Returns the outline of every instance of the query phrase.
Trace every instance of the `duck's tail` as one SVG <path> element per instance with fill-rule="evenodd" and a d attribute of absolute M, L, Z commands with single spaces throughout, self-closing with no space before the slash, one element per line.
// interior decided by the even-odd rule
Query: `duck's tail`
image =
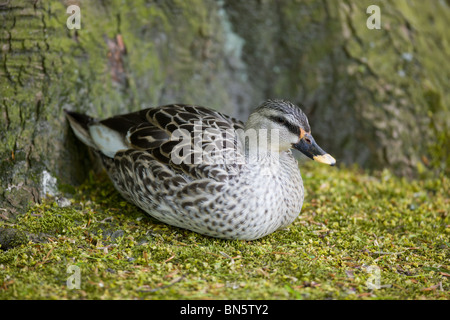
<path fill-rule="evenodd" d="M 98 149 L 93 141 L 91 136 L 89 132 L 89 125 L 95 123 L 96 121 L 95 119 L 84 114 L 79 113 L 71 111 L 64 109 L 64 111 L 71 127 L 74 133 L 77 137 L 79 139 L 86 145 L 95 149 Z"/>
<path fill-rule="evenodd" d="M 66 110 L 64 110 L 67 118 L 74 133 L 84 144 L 100 152 L 107 157 L 113 158 L 117 151 L 128 148 L 123 136 L 118 132 L 108 127 L 97 120 L 96 119 L 86 115 Z"/>

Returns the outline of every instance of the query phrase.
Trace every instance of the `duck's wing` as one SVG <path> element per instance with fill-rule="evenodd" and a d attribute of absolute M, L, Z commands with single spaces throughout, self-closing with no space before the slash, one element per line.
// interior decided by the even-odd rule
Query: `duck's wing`
<path fill-rule="evenodd" d="M 243 130 L 244 124 L 240 121 L 216 111 L 199 106 L 183 105 L 171 105 L 148 110 L 146 115 L 149 127 L 158 127 L 170 137 L 155 148 L 146 149 L 159 161 L 172 168 L 196 179 L 208 177 L 217 180 L 223 180 L 235 174 L 243 162 L 243 155 L 241 143 L 236 134 L 237 130 Z M 136 141 L 138 136 L 141 141 L 146 134 L 147 125 L 136 129 L 130 135 L 130 142 Z"/>
<path fill-rule="evenodd" d="M 240 121 L 216 111 L 199 106 L 185 105 L 170 105 L 147 110 L 145 116 L 147 121 L 128 130 L 128 139 L 134 148 L 144 149 L 160 162 L 175 171 L 193 179 L 210 178 L 219 181 L 225 180 L 237 174 L 243 161 L 242 147 L 236 132 L 244 129 L 244 124 Z"/>
<path fill-rule="evenodd" d="M 216 111 L 198 106 L 176 104 L 155 108 L 151 108 L 98 121 L 89 118 L 90 123 L 83 126 L 88 130 L 92 143 L 86 143 L 92 147 L 93 143 L 101 153 L 108 157 L 124 162 L 130 152 L 123 152 L 127 150 L 139 151 L 146 160 L 155 160 L 169 172 L 182 175 L 189 180 L 209 178 L 219 181 L 225 180 L 236 174 L 244 162 L 242 147 L 235 130 L 244 129 L 244 124 L 240 121 Z M 86 134 L 77 134 L 77 136 L 86 136 Z"/>

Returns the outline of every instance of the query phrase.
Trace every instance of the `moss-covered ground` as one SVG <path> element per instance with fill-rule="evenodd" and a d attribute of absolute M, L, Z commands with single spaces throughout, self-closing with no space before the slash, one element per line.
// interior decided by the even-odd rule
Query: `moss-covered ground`
<path fill-rule="evenodd" d="M 75 191 L 70 202 L 56 199 L 36 206 L 15 221 L 0 219 L 0 231 L 13 235 L 14 241 L 4 241 L 11 248 L 0 251 L 0 299 L 450 299 L 450 283 L 450 201 L 449 197 L 450 179 L 446 177 L 411 181 L 393 176 L 387 171 L 369 174 L 356 168 L 333 168 L 313 163 L 301 166 L 307 194 L 302 213 L 290 227 L 256 241 L 229 241 L 210 238 L 163 224 L 149 218 L 141 211 L 121 198 L 104 175 L 92 176 L 86 183 Z"/>

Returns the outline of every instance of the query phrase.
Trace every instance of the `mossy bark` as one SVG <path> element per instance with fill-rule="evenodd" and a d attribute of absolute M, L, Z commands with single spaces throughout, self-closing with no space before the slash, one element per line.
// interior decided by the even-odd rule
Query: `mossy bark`
<path fill-rule="evenodd" d="M 181 102 L 205 105 L 245 119 L 251 108 L 268 98 L 284 98 L 303 105 L 310 119 L 316 140 L 342 163 L 356 162 L 368 167 L 389 166 L 401 174 L 411 174 L 418 168 L 428 167 L 449 173 L 450 118 L 448 81 L 450 66 L 447 62 L 450 44 L 446 23 L 450 20 L 449 1 L 324 1 L 314 0 L 290 1 L 213 1 L 207 0 L 185 1 L 30 1 L 24 0 L 0 2 L 0 48 L 1 52 L 0 73 L 0 158 L 0 206 L 9 210 L 0 214 L 8 216 L 56 190 L 55 178 L 58 184 L 74 185 L 85 179 L 90 163 L 86 149 L 77 142 L 68 128 L 62 110 L 66 108 L 101 117 L 167 103 Z M 381 30 L 371 30 L 366 27 L 367 7 L 374 4 L 381 8 Z M 66 7 L 77 4 L 81 11 L 81 29 L 68 30 Z"/>

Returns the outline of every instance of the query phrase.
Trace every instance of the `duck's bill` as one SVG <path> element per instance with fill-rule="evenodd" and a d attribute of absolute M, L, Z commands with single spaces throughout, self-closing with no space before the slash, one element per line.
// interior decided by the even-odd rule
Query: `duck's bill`
<path fill-rule="evenodd" d="M 315 161 L 333 166 L 336 164 L 336 160 L 322 149 L 318 145 L 315 141 L 311 134 L 307 133 L 302 138 L 298 143 L 293 145 L 296 149 L 300 151 L 307 156 Z"/>

